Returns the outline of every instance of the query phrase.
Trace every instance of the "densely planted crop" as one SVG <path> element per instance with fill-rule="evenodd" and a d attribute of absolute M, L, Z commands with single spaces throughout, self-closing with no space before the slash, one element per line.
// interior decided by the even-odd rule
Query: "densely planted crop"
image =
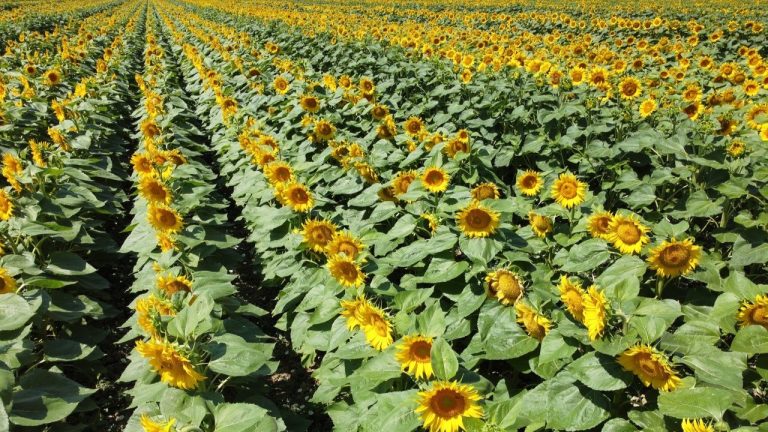
<path fill-rule="evenodd" d="M 189 0 L 74 3 L 59 15 L 38 4 L 8 8 L 6 15 L 28 17 L 0 30 L 7 48 L 0 60 L 0 128 L 5 186 L 0 194 L 0 236 L 3 242 L 0 335 L 1 426 L 65 428 L 109 412 L 107 358 L 122 358 L 118 388 L 127 396 L 127 430 L 431 430 L 760 431 L 768 418 L 768 211 L 768 78 L 766 14 L 757 3 L 626 6 L 614 11 L 581 5 L 432 2 L 381 4 Z M 316 381 L 309 401 L 323 416 L 291 406 L 270 387 L 290 361 L 272 350 L 283 337 Z M 62 20 L 56 28 L 34 20 L 41 14 Z M 116 266 L 114 260 L 135 259 L 135 264 Z"/>

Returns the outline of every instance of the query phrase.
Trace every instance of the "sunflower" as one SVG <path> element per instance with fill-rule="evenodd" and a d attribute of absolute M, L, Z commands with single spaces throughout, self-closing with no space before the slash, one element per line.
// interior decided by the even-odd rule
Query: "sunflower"
<path fill-rule="evenodd" d="M 166 252 L 175 249 L 175 244 L 172 237 L 165 233 L 157 233 L 157 241 L 158 245 L 161 249 L 162 252 Z"/>
<path fill-rule="evenodd" d="M 153 166 L 152 161 L 147 153 L 135 153 L 131 158 L 131 163 L 133 166 L 135 172 L 137 172 L 140 176 L 152 174 L 153 170 Z"/>
<path fill-rule="evenodd" d="M 275 90 L 278 94 L 286 94 L 289 89 L 289 84 L 287 80 L 283 77 L 279 76 L 275 78 L 273 82 L 273 86 Z"/>
<path fill-rule="evenodd" d="M 515 304 L 515 309 L 518 323 L 522 324 L 529 336 L 537 339 L 542 340 L 549 331 L 552 324 L 550 320 L 544 316 L 539 314 L 533 309 L 522 301 L 520 301 Z"/>
<path fill-rule="evenodd" d="M 683 419 L 681 423 L 681 427 L 683 432 L 715 432 L 715 430 L 712 426 L 707 424 L 701 419 L 697 419 L 691 420 L 687 419 Z"/>
<path fill-rule="evenodd" d="M 469 140 L 466 141 L 459 138 L 455 138 L 448 141 L 443 148 L 443 150 L 449 157 L 454 158 L 460 153 L 469 153 L 470 149 Z"/>
<path fill-rule="evenodd" d="M 394 192 L 396 196 L 402 195 L 407 192 L 410 185 L 419 175 L 414 171 L 400 171 L 395 177 L 392 181 L 392 187 L 394 188 Z"/>
<path fill-rule="evenodd" d="M 431 232 L 431 233 L 435 233 L 439 225 L 439 222 L 437 216 L 432 213 L 422 213 L 419 218 L 426 220 L 428 226 Z"/>
<path fill-rule="evenodd" d="M 23 171 L 21 160 L 11 153 L 7 152 L 3 154 L 2 161 L 2 174 L 13 188 L 18 192 L 20 192 L 22 188 L 17 178 Z"/>
<path fill-rule="evenodd" d="M 636 98 L 640 95 L 642 91 L 642 87 L 640 82 L 637 78 L 631 77 L 625 77 L 619 84 L 619 93 L 623 99 L 632 100 Z"/>
<path fill-rule="evenodd" d="M 442 192 L 446 190 L 450 180 L 450 176 L 446 171 L 439 167 L 427 167 L 421 176 L 421 181 L 424 188 L 431 192 L 436 193 Z"/>
<path fill-rule="evenodd" d="M 296 212 L 307 212 L 314 206 L 314 202 L 312 194 L 304 184 L 294 181 L 289 183 L 288 183 L 280 190 L 279 195 L 283 202 Z"/>
<path fill-rule="evenodd" d="M 608 75 L 608 71 L 601 67 L 596 67 L 591 69 L 589 73 L 589 84 L 595 87 L 599 87 L 604 85 L 607 83 Z"/>
<path fill-rule="evenodd" d="M 140 423 L 144 431 L 145 432 L 172 432 L 174 423 L 177 421 L 173 418 L 167 422 L 157 422 L 152 420 L 151 417 L 146 414 L 142 414 L 140 418 Z"/>
<path fill-rule="evenodd" d="M 640 104 L 639 109 L 640 116 L 643 118 L 646 118 L 656 111 L 658 105 L 654 98 L 647 98 Z"/>
<path fill-rule="evenodd" d="M 161 130 L 155 121 L 151 119 L 146 119 L 141 122 L 140 129 L 144 137 L 149 139 L 153 139 L 157 137 L 161 134 Z"/>
<path fill-rule="evenodd" d="M 690 120 L 695 121 L 697 120 L 699 116 L 703 113 L 704 109 L 703 105 L 698 101 L 696 101 L 684 107 L 682 111 L 684 113 L 688 116 Z"/>
<path fill-rule="evenodd" d="M 336 233 L 337 226 L 328 220 L 309 219 L 302 225 L 302 233 L 305 243 L 313 250 L 317 252 L 324 252 L 326 247 L 331 241 Z"/>
<path fill-rule="evenodd" d="M 560 294 L 560 298 L 568 311 L 577 321 L 582 322 L 584 321 L 584 297 L 586 293 L 579 282 L 574 282 L 564 275 L 562 275 L 558 287 Z"/>
<path fill-rule="evenodd" d="M 178 347 L 168 342 L 161 339 L 151 339 L 147 342 L 141 341 L 136 341 L 136 349 L 142 357 L 147 359 L 154 370 L 160 374 L 161 381 L 173 387 L 188 390 L 196 389 L 201 381 L 207 378 L 198 372 L 188 357 L 181 352 Z"/>
<path fill-rule="evenodd" d="M 43 74 L 46 84 L 51 87 L 58 85 L 61 81 L 62 77 L 61 72 L 57 69 L 51 69 L 47 71 Z"/>
<path fill-rule="evenodd" d="M 768 125 L 768 104 L 759 104 L 751 107 L 745 116 L 746 124 L 751 128 L 756 130 L 760 130 L 764 125 Z"/>
<path fill-rule="evenodd" d="M 47 148 L 48 144 L 46 143 L 39 143 L 32 139 L 28 142 L 33 161 L 38 167 L 45 168 L 47 165 L 44 156 L 42 152 L 42 148 Z"/>
<path fill-rule="evenodd" d="M 359 83 L 359 88 L 361 93 L 368 96 L 373 95 L 375 91 L 375 87 L 374 83 L 371 78 L 366 77 L 362 77 Z"/>
<path fill-rule="evenodd" d="M 371 110 L 371 114 L 375 120 L 381 120 L 385 118 L 389 115 L 389 109 L 387 106 L 380 104 L 375 104 Z"/>
<path fill-rule="evenodd" d="M 153 322 L 154 316 L 175 316 L 176 312 L 173 306 L 169 301 L 161 299 L 152 294 L 139 298 L 136 302 L 136 311 L 138 316 L 137 321 L 140 327 L 152 337 L 159 337 L 159 334 Z"/>
<path fill-rule="evenodd" d="M 495 232 L 500 222 L 500 213 L 485 207 L 477 201 L 472 201 L 469 205 L 460 211 L 457 216 L 457 222 L 462 233 L 469 237 L 487 237 Z"/>
<path fill-rule="evenodd" d="M 274 161 L 265 165 L 263 169 L 266 179 L 272 184 L 286 183 L 291 181 L 294 179 L 292 167 L 287 163 L 280 161 Z"/>
<path fill-rule="evenodd" d="M 320 141 L 326 141 L 330 140 L 335 136 L 336 132 L 336 127 L 332 124 L 326 120 L 320 120 L 315 123 L 314 130 L 314 134 L 318 139 Z"/>
<path fill-rule="evenodd" d="M 147 214 L 150 224 L 158 231 L 165 233 L 175 233 L 181 230 L 183 226 L 183 221 L 180 215 L 172 208 L 162 204 L 150 204 Z"/>
<path fill-rule="evenodd" d="M 11 276 L 5 268 L 0 267 L 0 294 L 15 293 L 17 289 L 17 283 L 15 279 Z"/>
<path fill-rule="evenodd" d="M 658 390 L 667 391 L 671 391 L 677 388 L 680 384 L 681 380 L 669 364 L 667 356 L 649 345 L 641 344 L 628 349 L 621 354 L 618 359 L 618 363 L 626 370 L 638 376 L 643 384 L 647 387 L 651 386 Z"/>
<path fill-rule="evenodd" d="M 574 67 L 576 68 L 571 69 L 568 74 L 571 81 L 574 86 L 580 85 L 584 83 L 587 77 L 587 73 L 583 68 L 579 67 Z"/>
<path fill-rule="evenodd" d="M 611 242 L 622 254 L 632 254 L 639 253 L 644 245 L 651 241 L 646 234 L 649 230 L 646 226 L 642 225 L 634 215 L 625 216 L 619 215 L 615 215 L 611 221 L 609 226 L 610 232 L 607 236 L 607 240 Z"/>
<path fill-rule="evenodd" d="M 604 292 L 600 291 L 597 286 L 592 285 L 584 293 L 582 298 L 583 310 L 583 324 L 587 327 L 590 340 L 595 340 L 601 336 L 606 326 L 607 316 L 608 302 Z"/>
<path fill-rule="evenodd" d="M 320 102 L 315 96 L 309 95 L 303 95 L 300 100 L 300 105 L 302 108 L 304 110 L 311 113 L 315 113 L 319 111 L 321 107 Z"/>
<path fill-rule="evenodd" d="M 163 183 L 149 176 L 146 176 L 142 178 L 141 177 L 138 188 L 139 192 L 148 202 L 153 203 L 170 204 L 172 200 L 172 197 L 170 192 Z"/>
<path fill-rule="evenodd" d="M 548 217 L 538 214 L 534 212 L 529 212 L 528 216 L 531 227 L 534 233 L 539 237 L 546 237 L 547 234 L 552 231 L 553 227 L 552 220 Z"/>
<path fill-rule="evenodd" d="M 10 219 L 13 214 L 14 209 L 14 205 L 8 193 L 4 189 L 0 189 L 0 220 L 6 221 Z"/>
<path fill-rule="evenodd" d="M 474 200 L 481 201 L 485 199 L 496 199 L 500 198 L 500 192 L 498 186 L 491 182 L 484 182 L 486 183 L 481 183 L 474 187 L 471 191 L 471 195 Z"/>
<path fill-rule="evenodd" d="M 163 276 L 158 276 L 156 283 L 158 288 L 167 295 L 170 296 L 177 292 L 190 292 L 192 289 L 192 282 L 184 276 L 175 276 L 170 274 Z"/>
<path fill-rule="evenodd" d="M 697 84 L 694 83 L 687 86 L 683 92 L 682 95 L 683 100 L 690 103 L 701 100 L 702 96 L 702 91 L 701 87 Z"/>
<path fill-rule="evenodd" d="M 608 239 L 610 234 L 610 224 L 613 218 L 613 213 L 606 211 L 598 211 L 591 215 L 588 220 L 588 230 L 594 238 Z"/>
<path fill-rule="evenodd" d="M 347 328 L 351 331 L 358 327 L 362 327 L 363 323 L 362 319 L 363 313 L 368 307 L 372 306 L 370 302 L 363 296 L 359 296 L 354 300 L 343 300 L 339 303 L 342 308 L 341 316 L 346 319 Z"/>
<path fill-rule="evenodd" d="M 398 351 L 395 355 L 396 360 L 400 363 L 402 370 L 418 379 L 429 379 L 433 374 L 431 359 L 432 338 L 417 335 L 415 336 L 405 336 L 397 347 Z"/>
<path fill-rule="evenodd" d="M 552 186 L 551 194 L 557 203 L 568 209 L 569 209 L 580 204 L 584 201 L 586 193 L 586 185 L 577 179 L 573 174 L 567 173 L 562 173 Z"/>
<path fill-rule="evenodd" d="M 403 126 L 407 134 L 411 136 L 416 137 L 420 136 L 424 130 L 424 124 L 422 119 L 414 116 L 406 120 Z"/>
<path fill-rule="evenodd" d="M 326 246 L 325 251 L 329 257 L 339 254 L 343 254 L 352 259 L 356 259 L 360 253 L 364 250 L 365 247 L 359 239 L 347 232 L 339 232 L 334 234 L 331 240 Z"/>
<path fill-rule="evenodd" d="M 539 172 L 531 170 L 527 170 L 517 176 L 516 182 L 517 186 L 524 195 L 529 196 L 534 196 L 538 194 L 543 185 L 543 182 Z"/>
<path fill-rule="evenodd" d="M 652 270 L 656 270 L 658 276 L 669 278 L 690 273 L 698 264 L 701 253 L 701 248 L 693 243 L 690 239 L 679 241 L 673 239 L 670 241 L 665 241 L 660 245 L 650 251 L 650 255 L 647 260 Z"/>
<path fill-rule="evenodd" d="M 476 390 L 471 386 L 455 382 L 435 381 L 428 391 L 418 392 L 419 400 L 415 412 L 421 415 L 423 423 L 423 428 L 433 432 L 457 432 L 465 429 L 463 422 L 464 418 L 483 418 L 483 411 L 477 402 L 481 399 Z"/>
<path fill-rule="evenodd" d="M 743 141 L 739 140 L 734 140 L 727 146 L 726 151 L 730 156 L 735 158 L 741 156 L 744 152 L 746 150 L 746 146 Z"/>
<path fill-rule="evenodd" d="M 522 281 L 518 274 L 507 269 L 502 268 L 493 271 L 487 274 L 485 278 L 487 285 L 487 293 L 489 297 L 494 297 L 501 303 L 505 305 L 511 305 L 518 301 L 524 293 L 524 286 Z"/>
<path fill-rule="evenodd" d="M 365 335 L 367 342 L 375 349 L 379 351 L 383 350 L 393 343 L 392 329 L 392 325 L 383 310 L 373 305 L 369 304 L 366 308 L 362 309 L 360 316 L 362 324 L 362 329 Z"/>
<path fill-rule="evenodd" d="M 472 81 L 473 75 L 472 71 L 468 69 L 464 69 L 461 73 L 460 75 L 460 79 L 463 84 L 468 84 Z"/>
<path fill-rule="evenodd" d="M 337 254 L 330 257 L 327 264 L 330 273 L 340 284 L 346 287 L 358 287 L 364 284 L 366 276 L 361 270 L 359 266 L 353 258 L 346 256 L 346 254 Z"/>
<path fill-rule="evenodd" d="M 768 329 L 768 295 L 757 295 L 753 301 L 743 301 L 737 316 L 739 322 L 742 327 L 750 325 L 759 325 Z"/>
<path fill-rule="evenodd" d="M 762 126 L 759 132 L 759 136 L 762 141 L 767 142 L 768 142 L 768 124 L 766 124 Z"/>

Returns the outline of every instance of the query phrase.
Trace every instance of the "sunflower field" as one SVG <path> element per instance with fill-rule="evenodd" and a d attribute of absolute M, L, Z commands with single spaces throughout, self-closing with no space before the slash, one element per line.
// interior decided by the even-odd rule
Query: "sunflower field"
<path fill-rule="evenodd" d="M 309 431 L 409 432 L 594 431 L 768 432 L 768 4 L 763 0 L 541 2 L 488 0 L 351 1 L 177 0 L 0 0 L 0 298 L 0 431 L 248 432 Z"/>

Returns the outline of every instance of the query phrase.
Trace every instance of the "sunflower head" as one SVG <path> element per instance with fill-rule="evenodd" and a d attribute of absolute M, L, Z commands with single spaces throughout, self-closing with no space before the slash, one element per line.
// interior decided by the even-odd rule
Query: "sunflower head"
<path fill-rule="evenodd" d="M 177 292 L 191 292 L 192 288 L 192 282 L 184 276 L 177 276 L 170 274 L 166 275 L 160 275 L 157 279 L 157 287 L 168 296 L 170 296 Z"/>
<path fill-rule="evenodd" d="M 346 319 L 347 327 L 350 331 L 363 326 L 363 312 L 372 305 L 364 296 L 359 296 L 354 300 L 343 300 L 339 303 L 342 309 L 341 316 Z"/>
<path fill-rule="evenodd" d="M 403 126 L 407 134 L 411 136 L 417 137 L 421 135 L 424 130 L 424 124 L 422 119 L 418 117 L 411 117 L 407 120 L 406 120 Z"/>
<path fill-rule="evenodd" d="M 688 274 L 693 271 L 698 264 L 701 253 L 701 248 L 693 243 L 690 239 L 679 241 L 673 239 L 670 241 L 665 241 L 660 245 L 652 249 L 647 260 L 652 270 L 655 270 L 659 276 L 667 278 Z"/>
<path fill-rule="evenodd" d="M 331 275 L 342 285 L 346 287 L 359 287 L 364 284 L 366 277 L 354 259 L 349 257 L 344 254 L 337 254 L 330 257 L 327 264 L 328 269 Z"/>
<path fill-rule="evenodd" d="M 16 281 L 9 273 L 6 268 L 0 267 L 0 294 L 12 293 L 16 292 L 18 286 Z"/>
<path fill-rule="evenodd" d="M 583 311 L 583 324 L 587 327 L 590 340 L 597 340 L 603 333 L 607 323 L 608 301 L 604 293 L 597 286 L 593 285 L 584 292 L 582 297 Z"/>
<path fill-rule="evenodd" d="M 485 278 L 488 296 L 495 298 L 501 303 L 505 305 L 511 305 L 518 301 L 524 293 L 524 286 L 522 280 L 518 274 L 507 269 L 502 268 L 493 271 L 487 274 Z"/>
<path fill-rule="evenodd" d="M 392 181 L 392 186 L 394 190 L 395 196 L 398 196 L 406 193 L 410 185 L 419 175 L 414 171 L 400 171 L 395 177 Z"/>
<path fill-rule="evenodd" d="M 277 184 L 288 183 L 294 179 L 293 170 L 289 164 L 281 161 L 274 161 L 265 165 L 263 170 L 265 176 L 270 183 L 274 185 Z"/>
<path fill-rule="evenodd" d="M 474 187 L 471 191 L 471 195 L 473 200 L 481 201 L 485 199 L 496 199 L 500 198 L 500 193 L 499 189 L 497 185 L 491 182 L 484 182 L 486 183 L 481 183 Z"/>
<path fill-rule="evenodd" d="M 402 370 L 418 379 L 429 379 L 433 374 L 431 359 L 432 338 L 417 335 L 415 336 L 407 336 L 403 337 L 402 342 L 397 346 L 398 350 L 395 356 Z"/>
<path fill-rule="evenodd" d="M 484 206 L 477 201 L 473 201 L 466 207 L 459 212 L 457 216 L 457 222 L 462 233 L 469 237 L 486 237 L 494 233 L 498 227 L 500 222 L 500 215 L 499 213 Z"/>
<path fill-rule="evenodd" d="M 153 170 L 153 163 L 151 157 L 146 153 L 135 153 L 131 158 L 131 162 L 133 166 L 135 172 L 142 176 L 152 174 Z"/>
<path fill-rule="evenodd" d="M 338 254 L 342 254 L 355 260 L 363 251 L 365 247 L 361 241 L 358 238 L 347 232 L 339 232 L 334 234 L 332 239 L 326 246 L 325 251 L 330 257 Z"/>
<path fill-rule="evenodd" d="M 452 139 L 447 142 L 443 148 L 443 150 L 449 157 L 454 158 L 460 153 L 470 153 L 470 145 L 468 140 L 464 141 L 457 137 Z"/>
<path fill-rule="evenodd" d="M 639 110 L 640 115 L 643 119 L 649 116 L 654 112 L 655 112 L 658 106 L 657 102 L 652 98 L 647 98 L 640 103 Z"/>
<path fill-rule="evenodd" d="M 613 214 L 611 212 L 603 211 L 592 213 L 588 220 L 588 230 L 592 236 L 592 237 L 597 238 L 607 239 L 610 233 L 610 224 L 613 218 Z"/>
<path fill-rule="evenodd" d="M 380 104 L 375 104 L 371 110 L 371 114 L 375 120 L 381 120 L 388 116 L 389 114 L 389 110 L 387 106 Z"/>
<path fill-rule="evenodd" d="M 162 204 L 150 204 L 148 211 L 148 219 L 151 225 L 158 231 L 164 233 L 175 233 L 180 231 L 183 226 L 183 221 L 180 215 L 172 208 Z"/>
<path fill-rule="evenodd" d="M 577 321 L 582 322 L 584 321 L 584 298 L 585 292 L 580 283 L 570 280 L 567 276 L 562 275 L 558 287 L 560 294 L 560 298 L 568 311 Z"/>
<path fill-rule="evenodd" d="M 670 365 L 667 356 L 648 345 L 641 344 L 628 349 L 619 356 L 618 361 L 621 366 L 626 370 L 636 375 L 646 387 L 652 387 L 658 390 L 667 391 L 671 391 L 677 388 L 680 384 L 681 380 Z"/>
<path fill-rule="evenodd" d="M 614 246 L 624 254 L 632 254 L 639 253 L 644 245 L 650 241 L 650 238 L 646 235 L 649 230 L 646 226 L 642 225 L 634 215 L 625 216 L 621 215 L 617 215 L 613 217 L 609 226 L 610 232 L 607 236 L 607 240 L 612 242 Z"/>
<path fill-rule="evenodd" d="M 303 110 L 311 113 L 315 113 L 319 111 L 321 107 L 320 102 L 315 96 L 311 95 L 305 95 L 301 97 L 300 104 Z"/>
<path fill-rule="evenodd" d="M 768 329 L 768 295 L 757 295 L 753 301 L 743 301 L 737 316 L 740 326 L 759 325 Z"/>
<path fill-rule="evenodd" d="M 516 184 L 523 195 L 530 196 L 534 196 L 538 194 L 543 185 L 542 178 L 538 172 L 531 170 L 527 170 L 518 175 L 516 182 Z"/>
<path fill-rule="evenodd" d="M 148 360 L 151 366 L 160 376 L 161 381 L 171 386 L 185 390 L 189 390 L 196 389 L 201 381 L 207 378 L 197 371 L 194 365 L 179 347 L 166 341 L 159 339 L 152 339 L 148 342 L 142 341 L 136 341 L 136 349 L 140 355 Z"/>
<path fill-rule="evenodd" d="M 6 221 L 10 219 L 13 214 L 14 209 L 14 205 L 11 200 L 10 196 L 5 189 L 0 189 L 0 220 Z"/>
<path fill-rule="evenodd" d="M 47 85 L 52 87 L 58 85 L 61 81 L 62 77 L 61 72 L 57 69 L 50 69 L 43 74 L 45 81 Z"/>
<path fill-rule="evenodd" d="M 275 78 L 273 82 L 273 86 L 275 90 L 278 94 L 286 94 L 289 88 L 289 84 L 287 80 L 282 76 L 279 76 Z"/>
<path fill-rule="evenodd" d="M 176 419 L 171 419 L 168 421 L 154 421 L 151 417 L 146 414 L 142 414 L 140 419 L 140 423 L 142 427 L 145 432 L 172 432 Z"/>
<path fill-rule="evenodd" d="M 314 135 L 321 141 L 327 141 L 331 139 L 335 136 L 336 132 L 336 127 L 332 124 L 326 120 L 320 120 L 315 123 L 314 131 Z"/>
<path fill-rule="evenodd" d="M 636 98 L 640 95 L 642 91 L 642 87 L 640 82 L 637 78 L 631 77 L 626 77 L 620 82 L 619 87 L 619 92 L 622 98 L 630 100 Z"/>
<path fill-rule="evenodd" d="M 736 139 L 730 142 L 725 151 L 732 157 L 736 158 L 740 156 L 745 152 L 746 148 L 745 143 L 741 140 Z M 764 129 L 768 130 L 768 128 Z"/>
<path fill-rule="evenodd" d="M 483 417 L 483 411 L 477 402 L 481 399 L 476 390 L 471 386 L 455 382 L 435 381 L 428 390 L 418 393 L 419 398 L 418 405 L 415 411 L 421 416 L 423 423 L 423 428 L 431 432 L 455 432 L 464 428 L 463 423 L 464 418 L 479 418 Z"/>
<path fill-rule="evenodd" d="M 369 305 L 361 311 L 361 316 L 362 328 L 368 343 L 376 350 L 381 351 L 385 349 L 393 343 L 392 329 L 392 325 L 387 316 L 383 310 L 373 305 Z"/>
<path fill-rule="evenodd" d="M 138 189 L 141 196 L 151 203 L 170 204 L 172 199 L 171 193 L 161 181 L 150 176 L 145 176 L 140 179 Z"/>
<path fill-rule="evenodd" d="M 284 185 L 279 191 L 279 196 L 282 202 L 290 207 L 294 211 L 304 213 L 308 212 L 314 205 L 314 200 L 311 192 L 306 186 L 301 183 L 293 181 Z"/>
<path fill-rule="evenodd" d="M 330 243 L 336 233 L 336 225 L 327 220 L 308 219 L 302 226 L 302 233 L 305 243 L 313 250 L 317 252 L 323 252 L 328 244 Z"/>
<path fill-rule="evenodd" d="M 709 424 L 705 423 L 703 419 L 694 419 L 692 420 L 688 419 L 684 419 L 681 423 L 681 427 L 683 432 L 715 432 L 714 427 Z"/>
<path fill-rule="evenodd" d="M 551 194 L 557 203 L 568 209 L 579 205 L 584 201 L 586 194 L 586 185 L 577 179 L 573 174 L 567 173 L 562 173 L 552 186 Z"/>
<path fill-rule="evenodd" d="M 175 316 L 176 311 L 172 303 L 166 300 L 157 297 L 153 294 L 148 295 L 140 298 L 136 301 L 136 311 L 138 316 L 137 321 L 140 327 L 148 334 L 154 337 L 158 337 L 159 333 L 155 325 L 155 320 L 161 316 Z"/>
<path fill-rule="evenodd" d="M 450 176 L 446 171 L 439 167 L 427 167 L 421 176 L 421 181 L 424 188 L 431 192 L 435 193 L 444 192 L 447 188 L 450 180 Z"/>
<path fill-rule="evenodd" d="M 532 229 L 535 234 L 539 237 L 546 237 L 547 234 L 553 230 L 553 223 L 551 218 L 538 214 L 534 212 L 529 212 L 528 218 Z"/>
<path fill-rule="evenodd" d="M 549 331 L 552 324 L 550 320 L 537 312 L 523 301 L 515 302 L 515 310 L 517 318 L 517 322 L 523 326 L 528 335 L 541 341 Z"/>

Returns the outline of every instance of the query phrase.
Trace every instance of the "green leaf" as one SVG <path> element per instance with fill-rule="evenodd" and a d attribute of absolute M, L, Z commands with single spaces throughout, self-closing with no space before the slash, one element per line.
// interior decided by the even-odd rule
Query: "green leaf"
<path fill-rule="evenodd" d="M 432 284 L 446 282 L 452 280 L 465 273 L 470 264 L 465 261 L 456 261 L 437 257 L 432 259 L 428 268 L 423 277 L 420 278 L 419 282 L 423 283 Z"/>
<path fill-rule="evenodd" d="M 566 255 L 556 258 L 556 264 L 560 265 L 563 272 L 580 272 L 592 270 L 602 264 L 609 259 L 611 253 L 606 242 L 600 239 L 591 239 L 578 244 L 572 247 Z"/>
<path fill-rule="evenodd" d="M 734 402 L 734 396 L 732 392 L 727 390 L 709 387 L 698 387 L 694 388 L 680 389 L 669 392 L 660 392 L 658 399 L 659 411 L 668 416 L 680 419 L 689 418 L 714 418 L 720 420 L 724 412 L 731 407 Z"/>
<path fill-rule="evenodd" d="M 35 313 L 26 300 L 20 296 L 12 293 L 10 294 L 0 294 L 0 318 L 0 331 L 16 330 L 24 325 Z"/>
<path fill-rule="evenodd" d="M 73 276 L 78 275 L 86 275 L 96 272 L 96 269 L 87 263 L 87 262 L 77 255 L 69 252 L 54 252 L 51 255 L 47 270 L 53 274 Z"/>
<path fill-rule="evenodd" d="M 441 336 L 433 341 L 431 352 L 431 360 L 435 375 L 439 378 L 445 381 L 449 380 L 455 376 L 459 366 L 458 360 L 456 354 L 447 342 Z"/>
<path fill-rule="evenodd" d="M 603 288 L 608 297 L 622 302 L 636 298 L 640 290 L 640 277 L 645 273 L 647 266 L 645 262 L 639 258 L 633 255 L 627 255 L 620 258 L 607 268 L 596 280 L 597 285 Z"/>
<path fill-rule="evenodd" d="M 678 361 L 690 367 L 695 371 L 697 381 L 704 382 L 720 386 L 737 391 L 743 388 L 743 381 L 742 374 L 747 367 L 747 355 L 743 353 L 733 352 L 724 352 L 714 347 L 709 347 L 694 354 L 684 356 L 684 357 Z"/>
<path fill-rule="evenodd" d="M 199 295 L 191 306 L 185 308 L 172 319 L 168 325 L 168 332 L 172 336 L 190 340 L 210 330 L 213 326 L 212 319 L 210 315 L 214 305 L 213 301 L 206 295 Z"/>
<path fill-rule="evenodd" d="M 624 419 L 615 418 L 610 420 L 603 425 L 602 432 L 633 432 L 638 430 L 632 423 Z"/>
<path fill-rule="evenodd" d="M 207 350 L 211 355 L 211 359 L 208 366 L 213 372 L 220 373 L 231 376 L 246 376 L 260 371 L 264 373 L 269 373 L 269 368 L 265 367 L 271 358 L 273 350 L 273 344 L 259 343 L 250 343 L 245 341 L 242 337 L 232 334 L 224 334 L 213 338 L 207 346 Z"/>
<path fill-rule="evenodd" d="M 607 409 L 609 405 L 609 400 L 604 394 L 590 389 L 578 383 L 573 375 L 568 372 L 562 372 L 553 378 L 544 382 L 523 397 L 521 415 L 529 419 L 533 423 L 545 419 L 548 429 L 571 431 L 578 431 L 592 429 L 607 419 L 609 415 Z"/>
<path fill-rule="evenodd" d="M 217 406 L 214 412 L 215 424 L 214 432 L 250 432 L 254 431 L 265 432 L 278 432 L 278 427 L 276 421 L 268 415 L 266 410 L 256 405 L 244 403 L 225 403 Z"/>
<path fill-rule="evenodd" d="M 590 352 L 579 358 L 569 365 L 566 370 L 570 372 L 582 383 L 592 389 L 602 391 L 612 391 L 626 388 L 632 381 L 633 377 L 620 366 L 614 358 L 600 353 Z"/>
<path fill-rule="evenodd" d="M 90 345 L 67 339 L 60 338 L 44 342 L 43 347 L 44 354 L 47 361 L 72 361 L 84 359 L 93 353 L 97 347 L 94 345 Z"/>
<path fill-rule="evenodd" d="M 163 394 L 160 403 L 160 412 L 167 418 L 176 418 L 178 423 L 194 426 L 198 426 L 208 414 L 205 398 L 187 393 L 189 392 L 174 388 L 168 388 Z"/>
<path fill-rule="evenodd" d="M 741 352 L 752 354 L 764 353 L 768 353 L 768 329 L 758 325 L 751 325 L 742 328 L 738 331 L 731 345 L 731 350 Z"/>
<path fill-rule="evenodd" d="M 79 403 L 96 391 L 81 386 L 77 383 L 67 378 L 63 374 L 42 369 L 34 369 L 20 378 L 19 390 L 14 393 L 10 415 L 10 419 L 13 424 L 21 426 L 37 426 L 62 420 L 74 411 Z"/>

